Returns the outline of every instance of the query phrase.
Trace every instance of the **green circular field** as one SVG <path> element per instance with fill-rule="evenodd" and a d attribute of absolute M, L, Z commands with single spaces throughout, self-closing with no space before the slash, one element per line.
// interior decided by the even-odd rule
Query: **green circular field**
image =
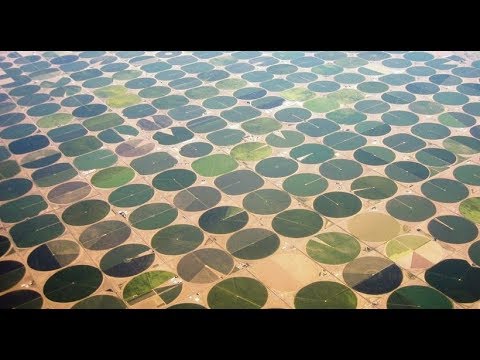
<path fill-rule="evenodd" d="M 390 163 L 395 160 L 395 153 L 391 150 L 387 148 L 379 146 L 366 146 L 356 150 L 353 155 L 356 160 L 363 164 L 373 166 L 381 166 L 386 165 Z"/>
<path fill-rule="evenodd" d="M 154 194 L 154 189 L 148 185 L 142 184 L 129 184 L 116 189 L 109 195 L 108 200 L 111 205 L 118 207 L 125 208 L 137 206 L 143 204 L 152 198 Z"/>
<path fill-rule="evenodd" d="M 354 292 L 346 286 L 337 282 L 323 281 L 319 281 L 308 285 L 299 290 L 295 296 L 294 304 L 296 309 L 355 309 L 357 305 L 357 298 Z"/>
<path fill-rule="evenodd" d="M 172 169 L 174 170 L 169 170 L 159 173 L 152 181 L 152 185 L 157 189 L 163 191 L 177 191 L 186 188 L 190 186 L 195 182 L 197 178 L 196 174 L 192 171 L 184 169 Z"/>
<path fill-rule="evenodd" d="M 87 171 L 95 169 L 100 169 L 109 167 L 113 165 L 117 162 L 118 156 L 110 150 L 104 149 L 100 149 L 89 153 L 79 156 L 74 159 L 73 163 L 76 168 L 81 171 Z"/>
<path fill-rule="evenodd" d="M 355 237 L 348 234 L 336 232 L 329 232 L 320 234 L 309 240 L 306 246 L 306 252 L 311 258 L 320 263 L 336 265 L 350 262 L 359 255 L 361 248 L 360 244 Z"/>
<path fill-rule="evenodd" d="M 179 224 L 166 227 L 159 231 L 152 237 L 151 246 L 159 253 L 167 255 L 178 255 L 187 253 L 195 249 L 202 244 L 204 237 L 203 232 L 198 227 L 185 224 Z"/>
<path fill-rule="evenodd" d="M 127 167 L 119 166 L 115 166 L 113 167 L 107 168 L 95 173 L 91 179 L 91 183 L 95 186 L 101 188 L 114 188 L 119 187 L 126 184 L 132 180 L 135 176 L 135 172 L 131 168 Z"/>
<path fill-rule="evenodd" d="M 359 212 L 362 207 L 362 203 L 360 199 L 356 196 L 352 194 L 344 192 L 330 192 L 321 195 L 317 197 L 314 201 L 313 206 L 316 211 L 325 216 L 329 217 L 338 218 L 342 218 L 351 216 Z"/>
<path fill-rule="evenodd" d="M 385 174 L 393 180 L 401 182 L 409 183 L 413 183 L 422 181 L 426 179 L 430 176 L 430 172 L 428 168 L 418 163 L 409 161 L 400 161 L 389 164 L 385 169 Z"/>
<path fill-rule="evenodd" d="M 276 215 L 272 221 L 272 228 L 280 235 L 292 238 L 300 238 L 310 236 L 320 231 L 323 225 L 323 221 L 319 214 L 311 210 L 297 209 L 293 209 L 284 211 Z"/>
<path fill-rule="evenodd" d="M 297 131 L 285 130 L 281 130 L 279 131 L 275 131 L 269 134 L 265 139 L 268 144 L 273 147 L 280 148 L 288 148 L 296 146 L 301 144 L 305 141 L 305 136 L 301 133 Z"/>
<path fill-rule="evenodd" d="M 412 222 L 418 222 L 423 221 L 435 215 L 436 211 L 436 207 L 434 203 L 423 197 L 415 195 L 400 195 L 394 198 L 393 198 L 387 202 L 386 207 L 387 212 L 394 217 L 400 220 Z"/>
<path fill-rule="evenodd" d="M 103 276 L 100 270 L 92 266 L 86 265 L 76 265 L 58 271 L 48 279 L 43 288 L 43 292 L 48 299 L 55 302 L 67 303 L 80 300 L 94 293 L 100 286 L 103 280 Z"/>
<path fill-rule="evenodd" d="M 56 238 L 64 233 L 65 229 L 64 226 L 55 214 L 45 214 L 24 221 L 16 224 L 11 228 L 9 232 L 15 245 L 20 248 L 26 248 L 35 246 Z"/>
<path fill-rule="evenodd" d="M 412 286 L 402 287 L 396 290 L 388 297 L 387 304 L 387 309 L 409 309 L 407 310 L 416 309 L 452 309 L 454 304 L 444 295 L 440 292 L 430 287 L 414 285 Z"/>
<path fill-rule="evenodd" d="M 461 182 L 468 185 L 480 186 L 480 166 L 476 165 L 463 165 L 456 168 L 453 173 L 454 177 Z"/>
<path fill-rule="evenodd" d="M 278 178 L 287 176 L 291 175 L 297 171 L 298 167 L 297 162 L 291 159 L 286 158 L 282 157 L 271 157 L 261 161 L 256 165 L 255 170 L 258 173 L 263 176 L 271 178 Z"/>
<path fill-rule="evenodd" d="M 464 199 L 469 196 L 469 191 L 467 187 L 463 184 L 455 180 L 439 178 L 435 178 L 423 183 L 421 187 L 421 191 L 423 195 L 432 200 L 445 203 L 455 203 L 460 201 Z"/>
<path fill-rule="evenodd" d="M 380 176 L 367 176 L 356 179 L 352 182 L 351 187 L 351 191 L 356 195 L 362 198 L 373 200 L 380 200 L 388 198 L 392 196 L 397 192 L 398 188 L 397 184 L 393 181 L 387 178 Z"/>
<path fill-rule="evenodd" d="M 448 259 L 440 262 L 427 270 L 425 274 L 425 279 L 427 283 L 452 299 L 459 303 L 472 303 L 478 301 L 480 298 L 480 290 L 477 285 L 480 280 L 480 269 L 476 267 L 472 267 L 467 261 L 459 259 Z"/>
<path fill-rule="evenodd" d="M 234 277 L 222 281 L 214 286 L 209 292 L 207 298 L 208 306 L 213 309 L 259 309 L 263 307 L 267 301 L 268 297 L 268 292 L 264 285 L 255 279 L 243 277 Z"/>
<path fill-rule="evenodd" d="M 468 254 L 471 260 L 478 266 L 480 266 L 480 241 L 477 241 L 470 246 L 468 250 Z"/>
<path fill-rule="evenodd" d="M 3 292 L 11 288 L 21 281 L 24 276 L 26 272 L 25 266 L 21 263 L 17 261 L 7 260 L 3 260 L 5 261 L 0 261 L 0 292 Z"/>
<path fill-rule="evenodd" d="M 110 209 L 110 205 L 102 200 L 85 200 L 76 203 L 70 206 L 63 211 L 62 216 L 62 220 L 66 223 L 70 225 L 77 226 L 82 226 L 91 224 L 96 222 L 104 218 L 109 213 Z"/>
<path fill-rule="evenodd" d="M 327 189 L 328 185 L 328 181 L 322 177 L 316 174 L 306 173 L 296 174 L 289 177 L 283 182 L 283 189 L 292 195 L 296 196 L 305 197 L 317 195 L 321 193 Z"/>
<path fill-rule="evenodd" d="M 334 151 L 330 148 L 324 145 L 318 144 L 304 144 L 299 146 L 292 149 L 289 154 L 292 158 L 299 162 L 306 164 L 317 164 L 325 161 L 330 159 L 334 157 Z"/>
<path fill-rule="evenodd" d="M 428 230 L 433 237 L 444 242 L 454 244 L 464 244 L 473 241 L 478 236 L 479 232 L 477 226 L 472 221 L 460 216 L 448 215 L 444 215 L 433 218 L 428 224 Z"/>
<path fill-rule="evenodd" d="M 97 295 L 85 299 L 75 304 L 71 309 L 125 309 L 126 307 L 125 303 L 120 299 L 114 296 L 106 295 Z"/>
<path fill-rule="evenodd" d="M 178 210 L 169 204 L 163 203 L 150 203 L 140 207 L 136 209 L 130 214 L 129 219 L 130 224 L 134 227 L 141 230 L 152 230 L 160 228 L 168 225 L 176 219 L 178 215 Z"/>
<path fill-rule="evenodd" d="M 342 181 L 354 179 L 358 177 L 363 173 L 363 169 L 361 165 L 357 162 L 352 160 L 342 159 L 332 159 L 320 165 L 319 171 L 321 175 L 328 179 L 335 180 L 342 180 Z"/>
<path fill-rule="evenodd" d="M 272 118 L 265 117 L 256 118 L 242 123 L 241 127 L 246 131 L 251 134 L 256 135 L 262 135 L 267 134 L 282 128 L 282 126 L 280 122 Z"/>
<path fill-rule="evenodd" d="M 45 116 L 36 121 L 37 126 L 41 128 L 52 128 L 61 126 L 66 124 L 70 122 L 73 118 L 74 117 L 70 114 L 64 113 L 55 113 L 57 114 L 53 114 Z"/>
<path fill-rule="evenodd" d="M 214 177 L 230 172 L 234 170 L 238 167 L 238 163 L 230 156 L 222 154 L 213 154 L 199 159 L 194 161 L 191 166 L 194 171 L 198 174 L 202 176 L 210 177 Z"/>
<path fill-rule="evenodd" d="M 465 200 L 460 204 L 459 209 L 460 213 L 466 218 L 476 223 L 480 223 L 480 197 L 472 197 Z M 467 196 L 468 194 L 468 189 L 467 191 Z"/>

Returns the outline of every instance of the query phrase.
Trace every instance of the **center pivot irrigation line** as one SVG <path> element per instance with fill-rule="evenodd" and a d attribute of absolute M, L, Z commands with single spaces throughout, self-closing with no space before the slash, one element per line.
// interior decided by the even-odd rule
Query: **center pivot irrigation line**
<path fill-rule="evenodd" d="M 440 189 L 445 192 L 447 191 L 446 189 L 442 187 L 437 185 L 431 181 L 424 184 L 426 184 L 432 185 L 433 186 L 439 189 Z"/>
<path fill-rule="evenodd" d="M 352 140 L 358 137 L 363 137 L 362 135 L 356 134 L 355 135 L 349 138 L 343 140 L 339 142 L 329 146 L 330 148 L 334 148 L 334 147 L 344 143 L 348 141 Z"/>
<path fill-rule="evenodd" d="M 61 224 L 61 222 L 56 222 L 38 229 L 35 229 L 35 232 L 38 232 L 43 230 L 49 228 L 58 224 Z"/>
<path fill-rule="evenodd" d="M 397 198 L 393 198 L 392 200 L 394 200 L 400 203 L 404 206 L 410 209 L 411 212 L 413 210 L 413 207 L 410 206 L 405 203 Z"/>
<path fill-rule="evenodd" d="M 155 213 L 137 221 L 132 222 L 131 220 L 130 223 L 134 226 L 142 222 L 150 219 L 157 216 L 161 215 L 166 212 L 171 211 L 176 209 L 172 207 L 170 207 L 170 208 L 157 213 Z"/>
<path fill-rule="evenodd" d="M 437 218 L 439 217 L 435 217 L 434 219 L 433 217 L 433 221 L 435 221 L 448 228 L 449 230 L 454 231 L 455 229 L 450 226 L 442 221 Z"/>
<path fill-rule="evenodd" d="M 325 198 L 337 206 L 337 207 L 341 205 L 342 204 L 339 204 L 331 199 L 325 194 L 320 196 Z"/>

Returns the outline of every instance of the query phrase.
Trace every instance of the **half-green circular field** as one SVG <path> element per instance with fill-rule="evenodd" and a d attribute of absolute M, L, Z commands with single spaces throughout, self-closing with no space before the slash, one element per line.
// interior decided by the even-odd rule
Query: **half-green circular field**
<path fill-rule="evenodd" d="M 125 242 L 130 236 L 132 231 L 128 225 L 121 221 L 113 220 L 108 220 L 95 223 L 82 232 L 79 238 L 80 243 L 87 249 L 96 251 L 109 249 L 117 246 Z"/>
<path fill-rule="evenodd" d="M 354 292 L 346 286 L 337 282 L 325 281 L 319 281 L 308 285 L 299 290 L 295 296 L 294 303 L 296 309 L 355 309 L 357 305 L 357 298 Z"/>
<path fill-rule="evenodd" d="M 43 292 L 48 299 L 55 302 L 65 303 L 80 300 L 90 295 L 99 288 L 103 280 L 103 276 L 100 270 L 92 266 L 86 265 L 76 265 L 60 270 L 54 274 L 48 279 L 43 288 Z"/>
<path fill-rule="evenodd" d="M 109 276 L 121 278 L 133 276 L 138 274 L 146 270 L 153 263 L 155 256 L 151 248 L 142 244 L 124 244 L 126 245 L 121 245 L 107 252 L 102 258 L 100 262 L 100 267 L 103 272 Z"/>
<path fill-rule="evenodd" d="M 118 166 L 114 166 L 106 169 L 101 170 L 93 175 L 91 179 L 91 183 L 95 186 L 101 188 L 115 188 L 126 184 L 132 180 L 135 176 L 135 172 L 131 168 L 127 167 Z"/>
<path fill-rule="evenodd" d="M 231 206 L 221 206 L 205 211 L 200 217 L 198 221 L 199 226 L 205 231 L 216 234 L 225 234 L 234 232 L 243 228 L 248 223 L 249 217 L 247 212 L 242 208 Z"/>
<path fill-rule="evenodd" d="M 458 135 L 460 136 L 452 136 L 448 138 L 443 141 L 443 146 L 448 150 L 456 154 L 465 155 L 471 155 L 480 152 L 480 141 L 476 139 L 471 137 L 464 136 Z"/>
<path fill-rule="evenodd" d="M 255 260 L 264 258 L 274 253 L 278 248 L 280 244 L 280 240 L 277 234 L 269 230 L 261 228 L 251 228 L 247 229 L 241 230 L 232 235 L 228 240 L 226 244 L 227 251 L 229 251 L 234 257 L 247 260 Z"/>
<path fill-rule="evenodd" d="M 207 301 L 210 308 L 215 309 L 258 309 L 263 307 L 267 301 L 268 297 L 268 292 L 264 285 L 257 280 L 245 277 L 234 277 L 222 281 L 214 286 L 208 293 Z"/>
<path fill-rule="evenodd" d="M 65 240 L 52 240 L 38 247 L 28 255 L 27 263 L 33 269 L 39 271 L 50 271 L 59 269 L 70 264 L 77 259 L 80 254 L 80 246 L 75 241 Z"/>
<path fill-rule="evenodd" d="M 351 261 L 359 255 L 361 248 L 360 244 L 356 239 L 356 238 L 348 234 L 336 232 L 329 232 L 320 234 L 309 240 L 306 246 L 306 252 L 311 258 L 320 263 L 336 265 L 346 263 Z"/>
<path fill-rule="evenodd" d="M 178 255 L 187 253 L 195 249 L 202 244 L 204 237 L 203 232 L 196 226 L 185 224 L 176 224 L 164 228 L 159 231 L 152 237 L 151 246 L 159 253 L 167 255 Z"/>
<path fill-rule="evenodd" d="M 216 205 L 220 202 L 221 198 L 221 193 L 216 189 L 212 187 L 206 186 L 196 186 L 185 189 L 181 191 L 174 197 L 173 202 L 175 206 L 179 209 L 184 211 L 191 212 L 203 211 L 208 209 Z"/>
<path fill-rule="evenodd" d="M 226 252 L 226 251 L 214 248 L 204 248 L 192 252 L 182 257 L 177 266 L 177 271 L 181 278 L 191 283 L 204 284 L 210 283 L 218 280 L 224 276 L 230 274 L 234 267 L 234 262 L 232 256 Z"/>
<path fill-rule="evenodd" d="M 66 182 L 57 186 L 50 190 L 47 196 L 48 200 L 53 203 L 58 204 L 67 204 L 75 202 L 80 200 L 86 197 L 91 191 L 91 187 L 88 183 L 80 181 L 74 181 L 70 182 Z"/>
<path fill-rule="evenodd" d="M 64 222 L 70 225 L 77 226 L 82 226 L 91 224 L 96 222 L 104 218 L 108 214 L 110 210 L 110 206 L 108 203 L 101 200 L 85 200 L 74 204 L 65 209 L 62 214 L 62 218 Z"/>
<path fill-rule="evenodd" d="M 262 178 L 252 171 L 248 170 L 236 170 L 224 175 L 220 176 L 215 179 L 215 186 L 226 194 L 231 195 L 239 195 L 247 193 L 258 189 L 262 187 L 265 182 Z"/>
<path fill-rule="evenodd" d="M 300 238 L 310 236 L 320 231 L 323 225 L 323 221 L 319 214 L 311 210 L 299 209 L 293 209 L 284 211 L 276 215 L 272 221 L 272 228 L 280 235 L 293 238 Z"/>
<path fill-rule="evenodd" d="M 123 291 L 123 298 L 128 304 L 133 305 L 144 300 L 154 297 L 160 299 L 163 304 L 168 304 L 175 300 L 179 295 L 182 289 L 182 283 L 173 283 L 169 282 L 176 276 L 173 273 L 165 271 L 156 270 L 140 274 L 136 276 L 128 282 Z"/>

